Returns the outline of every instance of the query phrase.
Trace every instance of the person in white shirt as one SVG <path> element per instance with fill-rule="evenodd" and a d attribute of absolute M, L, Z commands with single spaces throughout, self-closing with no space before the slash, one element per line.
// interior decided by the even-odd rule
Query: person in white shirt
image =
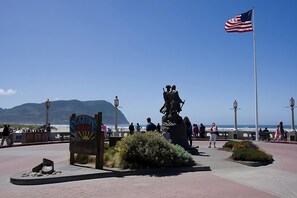
<path fill-rule="evenodd" d="M 216 148 L 216 142 L 218 130 L 216 124 L 214 123 L 212 123 L 212 125 L 210 129 L 210 136 L 209 147 L 207 148 L 211 148 L 211 144 L 213 140 L 214 148 Z"/>

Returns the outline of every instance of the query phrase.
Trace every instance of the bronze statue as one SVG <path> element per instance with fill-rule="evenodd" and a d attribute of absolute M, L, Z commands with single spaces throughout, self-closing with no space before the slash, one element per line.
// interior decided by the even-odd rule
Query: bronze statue
<path fill-rule="evenodd" d="M 183 105 L 184 103 L 179 96 L 177 89 L 176 91 L 176 87 L 177 86 L 173 85 L 170 93 L 171 109 L 172 112 L 176 112 L 178 115 L 180 111 L 182 111 L 180 104 L 182 103 Z"/>
<path fill-rule="evenodd" d="M 165 102 L 163 106 L 161 107 L 160 112 L 164 114 L 168 114 L 170 112 L 171 106 L 170 96 L 171 86 L 169 85 L 166 86 L 166 92 L 163 87 L 163 94 L 164 102 Z"/>
<path fill-rule="evenodd" d="M 198 150 L 196 149 L 192 152 L 190 145 L 189 145 L 187 137 L 187 133 L 186 126 L 183 121 L 183 119 L 179 114 L 182 110 L 182 108 L 185 102 L 180 97 L 175 85 L 172 86 L 168 85 L 166 87 L 166 92 L 163 87 L 163 92 L 164 104 L 159 111 L 165 115 L 162 118 L 162 130 L 167 133 L 170 134 L 170 139 L 173 144 L 177 144 L 181 146 L 185 149 L 191 152 L 197 154 Z"/>
<path fill-rule="evenodd" d="M 178 115 L 181 110 L 182 112 L 182 106 L 179 104 L 182 104 L 183 106 L 184 103 L 179 96 L 177 89 L 176 91 L 176 87 L 174 84 L 172 87 L 169 85 L 166 86 L 166 92 L 163 87 L 163 91 L 164 105 L 161 107 L 160 112 L 164 114 L 165 114 L 162 119 L 163 123 L 170 124 L 170 125 L 175 124 L 182 122 L 182 118 Z"/>

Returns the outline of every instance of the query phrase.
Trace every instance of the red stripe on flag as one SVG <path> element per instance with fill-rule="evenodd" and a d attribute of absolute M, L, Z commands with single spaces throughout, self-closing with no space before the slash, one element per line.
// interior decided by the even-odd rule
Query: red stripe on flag
<path fill-rule="evenodd" d="M 253 28 L 252 21 L 248 21 L 242 22 L 241 19 L 241 15 L 238 15 L 233 18 L 229 20 L 225 23 L 225 31 L 228 32 L 240 32 L 238 33 L 245 32 L 249 32 L 253 31 Z"/>

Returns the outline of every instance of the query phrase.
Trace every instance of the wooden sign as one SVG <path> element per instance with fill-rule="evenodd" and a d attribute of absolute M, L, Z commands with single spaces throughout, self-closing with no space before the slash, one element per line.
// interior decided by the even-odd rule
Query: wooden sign
<path fill-rule="evenodd" d="M 102 117 L 102 113 L 100 112 L 94 116 L 96 117 L 92 117 L 88 115 L 82 115 L 76 116 L 74 113 L 70 118 L 70 142 L 69 146 L 70 154 L 70 164 L 73 165 L 74 163 L 74 153 L 79 154 L 96 155 L 96 169 L 102 169 L 103 167 L 104 140 L 104 134 L 101 130 Z"/>

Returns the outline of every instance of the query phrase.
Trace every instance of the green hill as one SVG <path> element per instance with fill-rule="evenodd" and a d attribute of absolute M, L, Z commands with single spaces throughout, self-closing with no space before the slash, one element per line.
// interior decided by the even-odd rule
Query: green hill
<path fill-rule="evenodd" d="M 89 101 L 69 100 L 67 101 L 61 100 L 57 101 L 52 101 L 49 110 L 49 123 L 54 124 L 69 124 L 69 120 L 70 116 L 74 113 L 78 115 L 84 114 L 94 116 L 97 112 L 102 112 L 103 116 L 103 123 L 108 124 L 114 124 L 114 106 L 110 103 L 106 101 L 102 100 Z M 10 109 L 4 109 L 0 108 L 0 123 L 8 123 L 31 124 L 45 124 L 45 116 L 46 112 L 45 103 L 28 103 L 18 106 L 14 107 Z M 118 114 L 118 124 L 129 124 L 129 123 L 123 113 L 119 109 Z"/>

